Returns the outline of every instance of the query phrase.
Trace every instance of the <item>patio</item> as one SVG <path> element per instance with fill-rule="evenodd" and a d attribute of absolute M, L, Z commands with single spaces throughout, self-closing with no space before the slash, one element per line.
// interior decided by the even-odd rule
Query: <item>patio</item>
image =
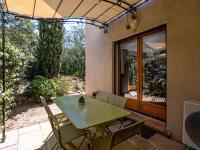
<path fill-rule="evenodd" d="M 0 144 L 0 149 L 7 150 L 47 150 L 51 149 L 56 142 L 56 140 L 54 136 L 53 136 L 45 143 L 43 142 L 50 132 L 52 130 L 50 125 L 49 122 L 44 122 L 46 123 L 41 123 L 31 126 L 19 129 L 6 132 L 6 140 L 5 142 Z M 184 150 L 185 146 L 179 143 L 165 137 L 160 134 L 155 134 L 155 135 L 148 139 L 148 143 L 146 143 L 139 149 L 137 150 L 146 150 L 151 146 L 155 148 L 155 150 L 169 150 L 173 149 L 180 150 Z M 88 149 L 87 144 L 89 144 L 85 141 L 81 147 L 80 150 L 86 150 Z M 129 139 L 130 143 L 134 144 L 136 142 L 135 141 L 134 137 Z M 80 143 L 81 138 L 73 142 L 77 143 Z M 120 150 L 119 148 L 116 150 Z"/>
<path fill-rule="evenodd" d="M 52 148 L 57 142 L 57 141 L 53 135 L 51 136 L 47 142 L 44 142 L 44 141 L 52 130 L 49 121 L 47 122 L 43 122 L 33 125 L 26 127 L 21 128 L 12 130 L 6 132 L 6 139 L 4 143 L 0 143 L 0 149 L 7 150 L 37 150 L 35 149 L 47 150 L 52 149 Z M 133 113 L 129 116 L 129 120 L 127 120 L 125 124 L 129 125 L 132 121 L 136 121 L 145 120 L 145 125 L 146 129 L 144 129 L 143 134 L 147 137 L 146 143 L 145 143 L 137 150 L 143 150 L 152 149 L 148 147 L 150 147 L 154 148 L 157 150 L 172 150 L 170 149 L 174 148 L 177 150 L 184 150 L 185 146 L 184 145 L 173 140 L 169 138 L 166 138 L 171 136 L 169 131 L 166 130 L 166 124 L 161 121 L 159 121 L 150 117 L 134 112 L 131 112 Z M 61 111 L 55 104 L 49 104 L 50 107 L 53 112 L 53 114 L 57 114 L 62 112 Z M 80 149 L 81 150 L 88 150 L 88 144 L 86 140 L 82 145 Z M 128 141 L 134 145 L 137 140 L 136 137 L 131 137 Z M 118 130 L 119 130 L 119 126 L 115 125 L 110 129 L 114 132 Z M 82 137 L 74 141 L 73 142 L 78 145 L 82 141 Z M 43 107 L 43 112 L 47 121 L 48 118 L 44 109 Z M 115 148 L 116 150 L 120 150 L 122 148 Z M 67 148 L 71 149 L 70 147 Z M 127 149 L 129 149 L 128 146 Z"/>
<path fill-rule="evenodd" d="M 110 126 L 105 127 L 101 132 L 100 136 L 96 138 L 96 133 L 88 139 L 91 143 L 96 140 L 104 144 L 101 140 L 107 138 L 111 148 L 118 150 L 128 150 L 132 148 L 136 145 L 136 150 L 169 150 L 173 149 L 178 150 L 195 149 L 200 150 L 200 145 L 199 141 L 200 135 L 199 125 L 200 115 L 200 100 L 199 85 L 200 87 L 199 69 L 200 59 L 199 42 L 200 38 L 199 34 L 200 18 L 198 5 L 200 4 L 198 0 L 190 1 L 183 1 L 177 0 L 173 1 L 155 0 L 78 0 L 74 2 L 67 0 L 53 1 L 47 0 L 33 1 L 9 0 L 1 0 L 2 42 L 2 91 L 1 95 L 2 99 L 2 132 L 1 134 L 3 143 L 0 144 L 0 149 L 11 149 L 15 150 L 52 149 L 62 136 L 66 139 L 68 146 L 73 139 L 75 144 L 80 143 L 83 137 L 91 128 L 100 127 L 108 122 Z M 85 95 L 80 94 L 75 96 L 55 95 L 48 99 L 38 95 L 40 103 L 42 101 L 49 118 L 49 122 L 39 123 L 35 125 L 6 132 L 5 128 L 6 108 L 6 73 L 8 73 L 6 67 L 6 35 L 5 31 L 7 24 L 6 15 L 12 15 L 17 21 L 19 18 L 35 20 L 40 22 L 41 32 L 45 31 L 54 31 L 62 38 L 62 25 L 58 23 L 81 23 L 85 24 L 85 53 L 81 53 L 85 56 Z M 46 100 L 51 100 L 57 105 L 56 112 L 62 112 L 61 122 L 51 112 L 46 104 Z M 41 68 L 46 72 L 56 73 L 53 69 L 57 70 L 58 76 L 60 63 L 58 62 L 54 66 L 49 63 L 44 63 Z M 62 127 L 71 133 L 68 129 L 74 130 L 82 137 L 74 138 L 65 138 L 66 134 L 61 131 Z M 42 39 L 40 45 L 44 45 L 43 52 L 50 50 L 49 45 L 56 45 L 51 38 L 46 32 L 45 36 L 52 44 L 44 43 Z M 125 131 L 120 135 L 125 139 L 117 141 L 114 135 L 121 131 Z M 80 149 L 85 150 L 90 149 L 87 142 L 85 140 Z M 44 140 L 53 129 L 54 133 L 47 142 L 43 142 Z M 41 56 L 53 57 L 56 56 L 53 52 L 49 55 L 41 52 Z M 111 124 L 115 121 L 124 121 L 122 126 Z M 125 136 L 132 134 L 127 128 L 133 129 L 135 124 L 135 134 L 130 136 Z M 57 46 L 62 55 L 62 45 Z M 47 78 L 53 82 L 53 75 Z M 41 75 L 38 80 L 46 80 Z M 54 88 L 58 89 L 55 83 L 55 87 L 50 87 L 49 91 Z M 44 59 L 40 58 L 38 67 Z M 49 58 L 49 62 L 53 62 L 54 59 Z M 58 40 L 57 43 L 60 44 L 62 40 Z M 53 23 L 50 26 L 46 23 Z M 58 144 L 62 146 L 62 141 Z M 56 58 L 61 59 L 60 55 Z M 65 121 L 62 122 L 63 117 Z"/>

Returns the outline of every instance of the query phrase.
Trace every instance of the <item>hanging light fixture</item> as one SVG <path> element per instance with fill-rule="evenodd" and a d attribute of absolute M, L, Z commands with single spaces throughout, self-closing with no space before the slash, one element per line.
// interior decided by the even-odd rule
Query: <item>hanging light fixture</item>
<path fill-rule="evenodd" d="M 139 22 L 139 21 L 135 14 L 131 16 L 127 16 L 127 20 L 126 27 L 127 30 L 132 30 L 130 31 L 135 32 L 138 26 Z"/>

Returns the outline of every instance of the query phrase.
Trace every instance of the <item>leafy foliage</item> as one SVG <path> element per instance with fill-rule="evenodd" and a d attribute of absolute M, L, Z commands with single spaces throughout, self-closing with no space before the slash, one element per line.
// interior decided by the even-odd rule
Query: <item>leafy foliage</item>
<path fill-rule="evenodd" d="M 84 78 L 85 74 L 85 37 L 84 26 L 74 26 L 69 29 L 71 30 L 67 30 L 65 36 L 65 49 L 64 49 L 62 65 L 61 72 L 63 74 L 67 74 L 67 75 L 71 74 L 76 76 Z"/>
<path fill-rule="evenodd" d="M 8 23 L 6 27 L 6 36 L 7 38 L 10 42 L 14 46 L 21 49 L 26 53 L 28 54 L 29 51 L 33 49 L 33 48 L 37 46 L 37 36 L 35 32 L 34 31 L 36 28 L 36 26 L 34 22 L 32 22 L 28 19 L 22 19 L 16 20 L 14 16 L 10 15 L 7 16 Z"/>
<path fill-rule="evenodd" d="M 156 57 L 156 58 L 146 61 L 144 65 L 145 81 L 146 84 L 144 85 L 145 89 L 145 94 L 155 96 L 166 97 L 166 58 L 164 57 Z"/>
<path fill-rule="evenodd" d="M 37 22 L 30 21 L 29 19 L 20 19 L 16 20 L 14 16 L 10 15 L 6 15 L 6 18 L 8 21 L 6 25 L 6 43 L 8 40 L 10 44 L 11 42 L 11 45 L 19 49 L 26 55 L 26 59 L 24 59 L 23 65 L 24 65 L 21 71 L 22 72 L 24 72 L 23 76 L 28 77 L 33 73 L 32 68 L 32 63 L 34 59 L 33 60 L 32 53 L 33 51 L 36 47 L 38 43 L 38 36 L 35 31 L 36 31 L 36 26 Z"/>
<path fill-rule="evenodd" d="M 34 32 L 34 28 L 35 28 L 34 24 L 29 20 L 22 20 L 18 21 L 11 15 L 7 15 L 9 16 L 6 16 L 8 21 L 6 25 L 5 47 L 5 55 L 6 69 L 5 78 L 6 84 L 5 101 L 6 109 L 5 107 L 6 113 L 6 117 L 10 116 L 11 111 L 11 107 L 15 106 L 15 102 L 17 94 L 16 92 L 20 81 L 22 79 L 24 71 L 24 66 L 26 63 L 25 55 L 27 54 L 29 50 L 33 48 L 37 43 L 37 36 Z M 0 61 L 0 91 L 2 91 L 2 59 Z M 0 47 L 2 47 L 2 38 L 1 40 L 2 35 L 1 30 L 2 26 L 0 26 Z M 0 107 L 0 119 L 2 119 L 2 107 Z M 0 49 L 0 57 L 2 58 L 2 49 Z M 2 97 L 0 97 L 0 103 L 2 103 Z"/>
<path fill-rule="evenodd" d="M 22 72 L 23 64 L 25 56 L 22 50 L 17 48 L 13 46 L 7 41 L 6 46 L 5 56 L 6 66 L 5 66 L 6 68 L 5 73 L 6 73 L 5 77 L 6 85 L 6 94 L 5 98 L 6 106 L 6 113 L 10 113 L 10 109 L 15 103 L 16 89 L 22 76 Z M 0 68 L 0 91 L 2 91 L 2 80 L 3 76 L 2 72 L 2 68 L 1 66 Z M 0 100 L 0 103 L 2 103 L 2 97 Z M 2 44 L 0 41 L 0 46 L 2 46 Z M 2 49 L 1 51 L 1 57 L 2 55 Z M 1 65 L 2 67 L 2 59 L 1 61 Z M 2 114 L 0 114 L 0 117 L 2 117 Z M 0 110 L 1 113 L 3 111 L 1 110 Z M 1 106 L 0 109 L 2 109 Z"/>
<path fill-rule="evenodd" d="M 38 66 L 38 74 L 48 78 L 52 78 L 58 74 L 60 70 L 61 64 L 61 57 L 63 49 L 63 28 L 63 24 L 59 22 L 52 22 L 44 21 L 40 21 L 39 24 L 39 43 L 37 49 L 36 55 L 37 55 L 36 59 L 37 59 L 39 63 Z"/>
<path fill-rule="evenodd" d="M 53 79 L 49 79 L 45 77 L 40 76 L 36 76 L 33 80 L 31 84 L 28 92 L 31 98 L 32 97 L 36 102 L 40 102 L 40 96 L 44 97 L 45 99 L 50 100 L 52 96 L 53 97 L 57 96 L 59 92 L 59 88 L 58 84 L 55 83 Z"/>
<path fill-rule="evenodd" d="M 36 57 L 36 53 L 35 55 L 36 49 L 32 49 L 34 50 L 31 50 L 29 54 L 28 53 L 26 60 L 27 58 L 27 60 L 24 67 L 24 77 L 27 79 L 31 80 L 37 75 L 38 71 L 38 65 L 39 65 L 37 60 Z"/>
<path fill-rule="evenodd" d="M 68 93 L 69 89 L 69 88 L 71 85 L 71 81 L 69 79 L 62 76 L 60 76 L 58 77 L 53 79 L 56 84 L 58 85 L 59 89 L 59 93 L 57 94 L 61 95 L 64 95 Z"/>

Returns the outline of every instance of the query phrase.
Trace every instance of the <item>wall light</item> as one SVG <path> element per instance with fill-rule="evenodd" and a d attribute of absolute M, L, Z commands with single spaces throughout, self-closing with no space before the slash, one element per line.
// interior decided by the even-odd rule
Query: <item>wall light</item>
<path fill-rule="evenodd" d="M 136 15 L 131 15 L 133 16 L 128 16 L 127 18 L 126 29 L 128 30 L 132 30 L 130 31 L 135 32 L 138 26 L 139 22 L 138 17 L 137 19 Z"/>

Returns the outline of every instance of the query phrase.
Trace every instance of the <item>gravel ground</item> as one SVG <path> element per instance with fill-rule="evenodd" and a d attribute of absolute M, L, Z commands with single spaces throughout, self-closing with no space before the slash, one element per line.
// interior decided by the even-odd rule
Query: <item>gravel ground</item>
<path fill-rule="evenodd" d="M 10 130 L 17 129 L 29 126 L 40 123 L 48 121 L 48 118 L 46 113 L 45 110 L 41 104 L 30 103 L 30 104 L 23 105 L 15 107 L 12 110 L 13 115 L 6 121 L 6 130 Z M 54 114 L 60 113 L 61 112 L 60 110 L 55 104 L 51 103 L 50 105 L 49 103 L 50 108 Z"/>
<path fill-rule="evenodd" d="M 6 120 L 6 128 L 7 132 L 9 130 L 17 129 L 33 125 L 39 123 L 48 121 L 48 118 L 44 108 L 43 108 L 42 104 L 37 104 L 32 102 L 22 101 L 21 100 L 20 104 L 12 109 L 12 114 L 8 120 Z M 67 79 L 68 77 L 71 81 L 71 86 L 67 95 L 71 95 L 77 93 L 83 93 L 84 95 L 84 85 L 85 85 L 84 81 L 78 78 L 70 76 L 66 76 Z M 53 113 L 59 113 L 61 112 L 59 108 L 53 103 L 49 103 L 49 105 Z"/>

